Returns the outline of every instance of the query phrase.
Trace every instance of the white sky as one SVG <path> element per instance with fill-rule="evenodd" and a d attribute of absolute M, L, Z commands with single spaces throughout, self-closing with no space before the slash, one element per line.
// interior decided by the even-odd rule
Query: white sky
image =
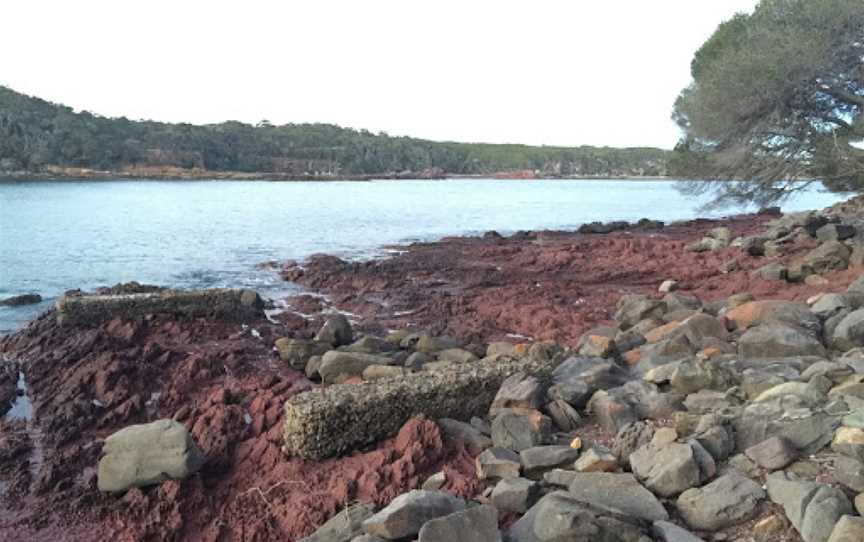
<path fill-rule="evenodd" d="M 176 122 L 211 123 L 230 119 L 253 123 L 265 118 L 274 123 L 321 122 L 430 139 L 565 145 L 655 146 L 671 148 L 679 136 L 669 114 L 678 91 L 688 84 L 691 56 L 721 22 L 739 11 L 751 11 L 757 0 L 676 0 L 536 1 L 484 0 L 383 1 L 367 0 L 200 1 L 196 0 L 94 1 L 1 0 L 0 5 L 0 83 L 18 91 L 105 115 Z"/>

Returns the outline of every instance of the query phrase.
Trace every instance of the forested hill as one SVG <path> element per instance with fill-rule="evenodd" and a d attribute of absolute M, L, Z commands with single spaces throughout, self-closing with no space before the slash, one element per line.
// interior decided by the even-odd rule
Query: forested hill
<path fill-rule="evenodd" d="M 370 133 L 326 124 L 289 124 L 277 127 L 264 121 L 255 126 L 234 122 L 200 126 L 102 117 L 88 112 L 75 113 L 71 108 L 23 95 L 0 85 L 0 173 L 46 173 L 62 171 L 91 170 L 118 172 L 190 171 L 207 172 L 276 173 L 283 177 L 324 177 L 379 175 L 428 177 L 447 175 L 491 175 L 509 172 L 515 175 L 573 176 L 664 176 L 668 151 L 650 148 L 623 149 L 584 147 L 570 148 L 440 142 Z"/>

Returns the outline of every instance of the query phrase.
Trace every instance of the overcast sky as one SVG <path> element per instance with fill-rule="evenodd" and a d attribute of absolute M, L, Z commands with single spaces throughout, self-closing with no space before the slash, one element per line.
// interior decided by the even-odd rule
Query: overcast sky
<path fill-rule="evenodd" d="M 0 83 L 22 92 L 108 116 L 200 123 L 224 121 L 321 122 L 430 139 L 564 145 L 656 146 L 672 148 L 679 133 L 668 117 L 677 92 L 688 83 L 691 56 L 721 22 L 739 11 L 751 11 L 757 0 L 468 1 L 342 1 L 166 0 L 128 1 L 1 0 Z"/>

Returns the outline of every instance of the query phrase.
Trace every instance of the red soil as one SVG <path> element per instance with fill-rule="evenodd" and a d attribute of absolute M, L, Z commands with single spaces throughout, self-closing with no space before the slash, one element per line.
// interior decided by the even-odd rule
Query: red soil
<path fill-rule="evenodd" d="M 769 216 L 747 215 L 717 221 L 699 220 L 652 231 L 623 232 L 601 235 L 558 232 L 535 232 L 505 239 L 492 235 L 474 238 L 448 238 L 439 242 L 414 244 L 390 259 L 350 264 L 331 256 L 315 256 L 302 265 L 287 265 L 282 272 L 286 278 L 328 294 L 334 306 L 358 315 L 361 327 L 371 331 L 396 328 L 415 327 L 476 342 L 507 338 L 509 333 L 574 346 L 584 331 L 611 318 L 618 298 L 625 293 L 657 294 L 657 287 L 666 279 L 678 280 L 681 293 L 697 296 L 704 301 L 715 301 L 735 293 L 749 292 L 758 298 L 803 300 L 819 291 L 842 291 L 862 270 L 837 271 L 824 276 L 830 283 L 825 287 L 764 280 L 752 271 L 773 261 L 790 262 L 816 246 L 815 241 L 790 245 L 781 258 L 754 258 L 733 247 L 715 252 L 692 253 L 683 248 L 713 227 L 728 226 L 735 236 L 761 232 Z M 288 301 L 308 306 L 303 295 Z"/>

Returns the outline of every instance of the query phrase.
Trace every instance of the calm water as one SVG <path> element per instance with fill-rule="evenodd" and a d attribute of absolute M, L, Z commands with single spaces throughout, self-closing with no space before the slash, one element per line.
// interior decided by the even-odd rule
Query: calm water
<path fill-rule="evenodd" d="M 455 180 L 451 181 L 305 182 L 56 182 L 0 183 L 0 298 L 27 292 L 37 292 L 47 299 L 40 307 L 0 308 L 0 334 L 18 326 L 68 288 L 88 289 L 130 280 L 179 287 L 254 287 L 266 295 L 278 295 L 290 288 L 270 272 L 255 270 L 256 263 L 272 260 L 299 259 L 320 251 L 350 258 L 365 258 L 383 255 L 382 245 L 413 240 L 432 240 L 446 235 L 478 233 L 493 229 L 504 234 L 522 229 L 568 229 L 594 220 L 632 220 L 647 217 L 671 221 L 696 217 L 700 201 L 687 200 L 674 189 L 675 182 L 578 180 L 558 181 Z M 843 198 L 814 190 L 785 204 L 784 211 L 824 207 Z"/>

